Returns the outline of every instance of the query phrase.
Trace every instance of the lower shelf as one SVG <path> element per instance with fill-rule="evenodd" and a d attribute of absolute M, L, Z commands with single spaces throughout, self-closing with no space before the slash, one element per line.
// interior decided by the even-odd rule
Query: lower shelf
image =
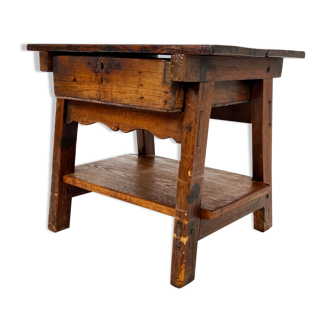
<path fill-rule="evenodd" d="M 75 167 L 75 172 L 64 176 L 64 182 L 71 185 L 119 199 L 175 217 L 175 208 L 179 162 L 175 160 L 153 156 L 125 155 Z M 251 177 L 209 168 L 205 168 L 201 209 L 201 219 L 210 220 L 235 209 L 269 192 L 269 187 L 261 182 L 252 181 Z"/>

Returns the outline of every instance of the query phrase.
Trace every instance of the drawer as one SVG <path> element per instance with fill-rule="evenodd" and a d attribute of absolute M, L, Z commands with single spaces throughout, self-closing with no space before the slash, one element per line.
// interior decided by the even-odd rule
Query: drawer
<path fill-rule="evenodd" d="M 170 63 L 168 60 L 156 59 L 140 59 L 107 57 L 85 56 L 55 56 L 53 66 L 55 95 L 60 98 L 75 99 L 125 106 L 132 106 L 140 108 L 153 109 L 167 111 L 175 111 L 183 108 L 184 94 L 184 90 L 181 83 L 171 82 L 170 77 Z"/>

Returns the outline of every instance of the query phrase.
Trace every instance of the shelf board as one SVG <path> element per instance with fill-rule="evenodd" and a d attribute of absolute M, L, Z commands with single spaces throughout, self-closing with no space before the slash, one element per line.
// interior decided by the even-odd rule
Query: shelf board
<path fill-rule="evenodd" d="M 175 217 L 175 210 L 177 183 L 179 162 L 175 160 L 153 156 L 140 156 L 131 154 L 82 165 L 76 166 L 75 172 L 64 176 L 64 182 L 71 185 L 125 201 Z M 269 192 L 269 186 L 260 182 L 252 181 L 251 177 L 209 168 L 205 168 L 201 209 L 201 219 L 210 220 L 235 209 Z"/>

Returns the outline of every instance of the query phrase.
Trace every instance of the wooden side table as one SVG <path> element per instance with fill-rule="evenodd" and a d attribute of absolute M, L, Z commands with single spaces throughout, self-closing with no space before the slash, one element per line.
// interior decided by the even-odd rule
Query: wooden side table
<path fill-rule="evenodd" d="M 283 57 L 304 58 L 304 52 L 255 49 L 216 45 L 28 45 L 28 50 L 39 51 L 41 71 L 53 72 L 55 94 L 57 98 L 49 224 L 49 229 L 55 233 L 69 227 L 72 197 L 93 191 L 157 211 L 175 217 L 171 277 L 171 285 L 180 288 L 194 280 L 198 239 L 199 240 L 254 211 L 254 228 L 263 232 L 272 227 L 272 174 L 271 167 L 272 145 L 272 79 L 281 76 Z M 253 178 L 205 167 L 205 160 L 209 123 L 210 118 L 215 119 L 252 123 L 253 165 Z M 78 123 L 85 125 L 100 122 L 113 130 L 127 132 L 137 130 L 138 154 L 122 156 L 74 167 Z M 181 145 L 181 162 L 155 156 L 154 136 L 161 138 L 172 138 Z M 170 55 L 164 59 L 157 55 Z"/>

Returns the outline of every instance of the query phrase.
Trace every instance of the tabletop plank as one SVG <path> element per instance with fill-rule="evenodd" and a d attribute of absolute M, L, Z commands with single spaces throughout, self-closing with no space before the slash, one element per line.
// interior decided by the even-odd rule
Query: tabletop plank
<path fill-rule="evenodd" d="M 99 45 L 95 44 L 28 44 L 27 47 L 28 51 L 60 52 L 98 52 L 121 53 L 168 54 L 168 55 L 179 54 L 204 55 L 240 56 L 259 57 L 281 57 L 304 58 L 306 53 L 301 51 L 281 50 L 257 49 L 233 46 L 219 45 L 159 45 L 117 44 L 103 44 Z"/>

